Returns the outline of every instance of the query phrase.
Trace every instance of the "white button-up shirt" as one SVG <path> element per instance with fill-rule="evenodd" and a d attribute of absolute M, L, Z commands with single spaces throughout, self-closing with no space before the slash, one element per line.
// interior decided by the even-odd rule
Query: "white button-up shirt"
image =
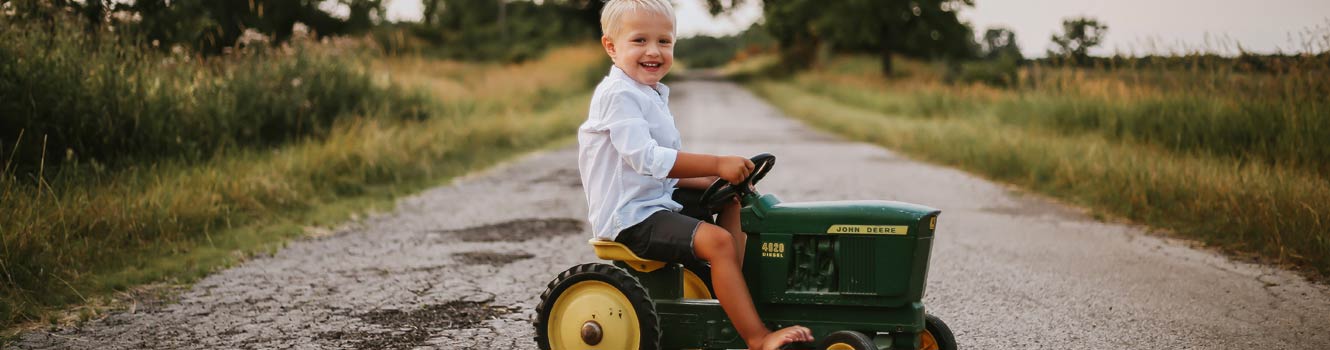
<path fill-rule="evenodd" d="M 681 143 L 680 136 L 668 107 L 669 89 L 662 83 L 657 83 L 655 88 L 637 82 L 620 69 L 614 66 L 597 87 L 591 101 L 588 118 L 578 129 L 579 155 L 578 164 L 589 207 L 589 218 L 595 239 L 613 240 L 619 232 L 646 219 L 650 215 L 661 210 L 679 211 L 682 206 L 672 200 L 672 193 L 679 180 L 666 177 L 675 163 Z"/>

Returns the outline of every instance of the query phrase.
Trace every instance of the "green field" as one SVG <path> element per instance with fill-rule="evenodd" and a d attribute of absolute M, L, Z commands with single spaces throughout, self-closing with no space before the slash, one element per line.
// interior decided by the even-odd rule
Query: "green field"
<path fill-rule="evenodd" d="M 1030 66 L 1021 69 L 1019 83 L 1010 88 L 944 83 L 945 69 L 933 64 L 904 62 L 895 78 L 883 78 L 870 57 L 839 57 L 813 71 L 786 78 L 749 77 L 749 87 L 793 117 L 853 139 L 876 143 L 933 162 L 954 166 L 1091 208 L 1098 216 L 1123 218 L 1151 226 L 1167 234 L 1201 241 L 1239 256 L 1292 266 L 1317 277 L 1330 272 L 1330 145 L 1330 86 L 1324 57 L 1314 57 L 1280 72 L 1248 72 L 1232 69 L 1190 69 L 1139 67 L 1115 69 L 1084 69 Z"/>
<path fill-rule="evenodd" d="M 356 41 L 298 42 L 286 47 L 248 51 L 208 59 L 95 41 L 79 35 L 77 27 L 30 31 L 9 25 L 0 46 L 0 105 L 5 109 L 0 197 L 0 329 L 92 317 L 109 305 L 117 293 L 151 281 L 187 282 L 258 252 L 270 251 L 320 225 L 335 225 L 362 211 L 390 209 L 394 198 L 504 160 L 519 153 L 566 140 L 585 114 L 589 88 L 604 72 L 603 54 L 590 46 L 558 49 L 521 64 L 465 63 L 409 57 L 374 57 Z"/>

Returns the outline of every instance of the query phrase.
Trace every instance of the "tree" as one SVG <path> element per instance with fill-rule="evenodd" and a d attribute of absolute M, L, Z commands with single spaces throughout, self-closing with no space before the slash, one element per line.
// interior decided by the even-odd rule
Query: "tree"
<path fill-rule="evenodd" d="M 433 25 L 435 21 L 435 17 L 441 8 L 442 0 L 422 0 L 422 22 L 427 26 Z"/>
<path fill-rule="evenodd" d="M 546 3 L 552 3 L 565 8 L 576 14 L 576 16 L 583 24 L 592 28 L 600 28 L 600 19 L 601 11 L 605 5 L 605 1 L 601 0 L 547 0 Z M 595 29 L 594 38 L 599 40 L 601 33 Z"/>
<path fill-rule="evenodd" d="M 1084 17 L 1077 17 L 1063 20 L 1063 33 L 1053 35 L 1051 39 L 1058 47 L 1058 52 L 1049 52 L 1050 57 L 1059 56 L 1069 60 L 1078 65 L 1085 64 L 1088 60 L 1088 49 L 1101 43 L 1107 31 L 1107 26 L 1092 18 Z"/>
<path fill-rule="evenodd" d="M 820 44 L 818 36 L 814 32 L 812 24 L 818 17 L 817 13 L 818 7 L 816 2 L 804 0 L 764 0 L 764 15 L 766 19 L 765 26 L 776 40 L 780 49 L 782 67 L 789 69 L 801 69 L 810 67 L 815 62 L 817 49 Z M 731 6 L 737 6 L 740 1 L 736 0 Z"/>
<path fill-rule="evenodd" d="M 422 4 L 422 23 L 394 23 L 375 33 L 389 52 L 415 51 L 448 58 L 511 61 L 515 62 L 534 57 L 550 47 L 570 42 L 587 40 L 593 36 L 599 38 L 599 11 L 605 3 L 601 0 L 549 0 L 541 1 L 489 0 L 424 0 Z"/>
<path fill-rule="evenodd" d="M 969 26 L 958 19 L 956 12 L 967 6 L 973 6 L 973 0 L 848 0 L 830 1 L 808 0 L 763 0 L 765 25 L 780 44 L 785 64 L 795 67 L 806 67 L 812 65 L 818 45 L 829 45 L 836 50 L 875 53 L 880 57 L 883 74 L 890 75 L 893 67 L 893 56 L 899 54 L 923 57 L 963 58 L 973 56 L 975 49 L 972 31 Z M 713 14 L 728 11 L 742 4 L 744 0 L 706 0 Z"/>
<path fill-rule="evenodd" d="M 362 32 L 369 29 L 374 25 L 382 20 L 382 16 L 386 11 L 382 0 L 339 0 L 341 4 L 346 5 L 349 10 L 346 26 L 348 30 L 356 32 Z"/>
<path fill-rule="evenodd" d="M 987 29 L 982 42 L 983 55 L 985 59 L 992 60 L 1003 58 L 1013 58 L 1017 61 L 1023 60 L 1023 56 L 1017 44 L 1015 33 L 1009 29 L 1001 27 Z"/>

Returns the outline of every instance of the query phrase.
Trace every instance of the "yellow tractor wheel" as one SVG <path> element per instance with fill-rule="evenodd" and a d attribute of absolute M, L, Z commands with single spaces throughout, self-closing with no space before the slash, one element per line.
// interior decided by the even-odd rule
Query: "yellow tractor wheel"
<path fill-rule="evenodd" d="M 594 263 L 578 265 L 563 272 L 548 285 L 537 308 L 537 317 L 535 321 L 536 343 L 542 350 L 587 349 L 620 349 L 655 350 L 659 348 L 660 328 L 654 305 L 637 279 L 621 269 L 610 265 Z"/>
<path fill-rule="evenodd" d="M 684 269 L 683 284 L 684 299 L 713 299 L 713 296 L 706 284 L 697 274 L 690 270 Z"/>
<path fill-rule="evenodd" d="M 956 350 L 957 346 L 954 335 L 947 325 L 939 318 L 926 313 L 925 318 L 925 331 L 921 332 L 920 341 L 920 350 Z"/>
<path fill-rule="evenodd" d="M 871 337 L 860 332 L 845 330 L 831 333 L 822 339 L 820 349 L 827 350 L 878 350 Z"/>

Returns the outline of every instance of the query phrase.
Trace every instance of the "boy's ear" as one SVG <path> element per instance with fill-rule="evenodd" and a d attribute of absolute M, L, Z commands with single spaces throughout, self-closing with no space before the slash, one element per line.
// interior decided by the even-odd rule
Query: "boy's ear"
<path fill-rule="evenodd" d="M 616 52 L 613 41 L 608 35 L 603 35 L 601 39 L 602 46 L 603 46 L 607 53 L 611 58 L 615 58 Z"/>

